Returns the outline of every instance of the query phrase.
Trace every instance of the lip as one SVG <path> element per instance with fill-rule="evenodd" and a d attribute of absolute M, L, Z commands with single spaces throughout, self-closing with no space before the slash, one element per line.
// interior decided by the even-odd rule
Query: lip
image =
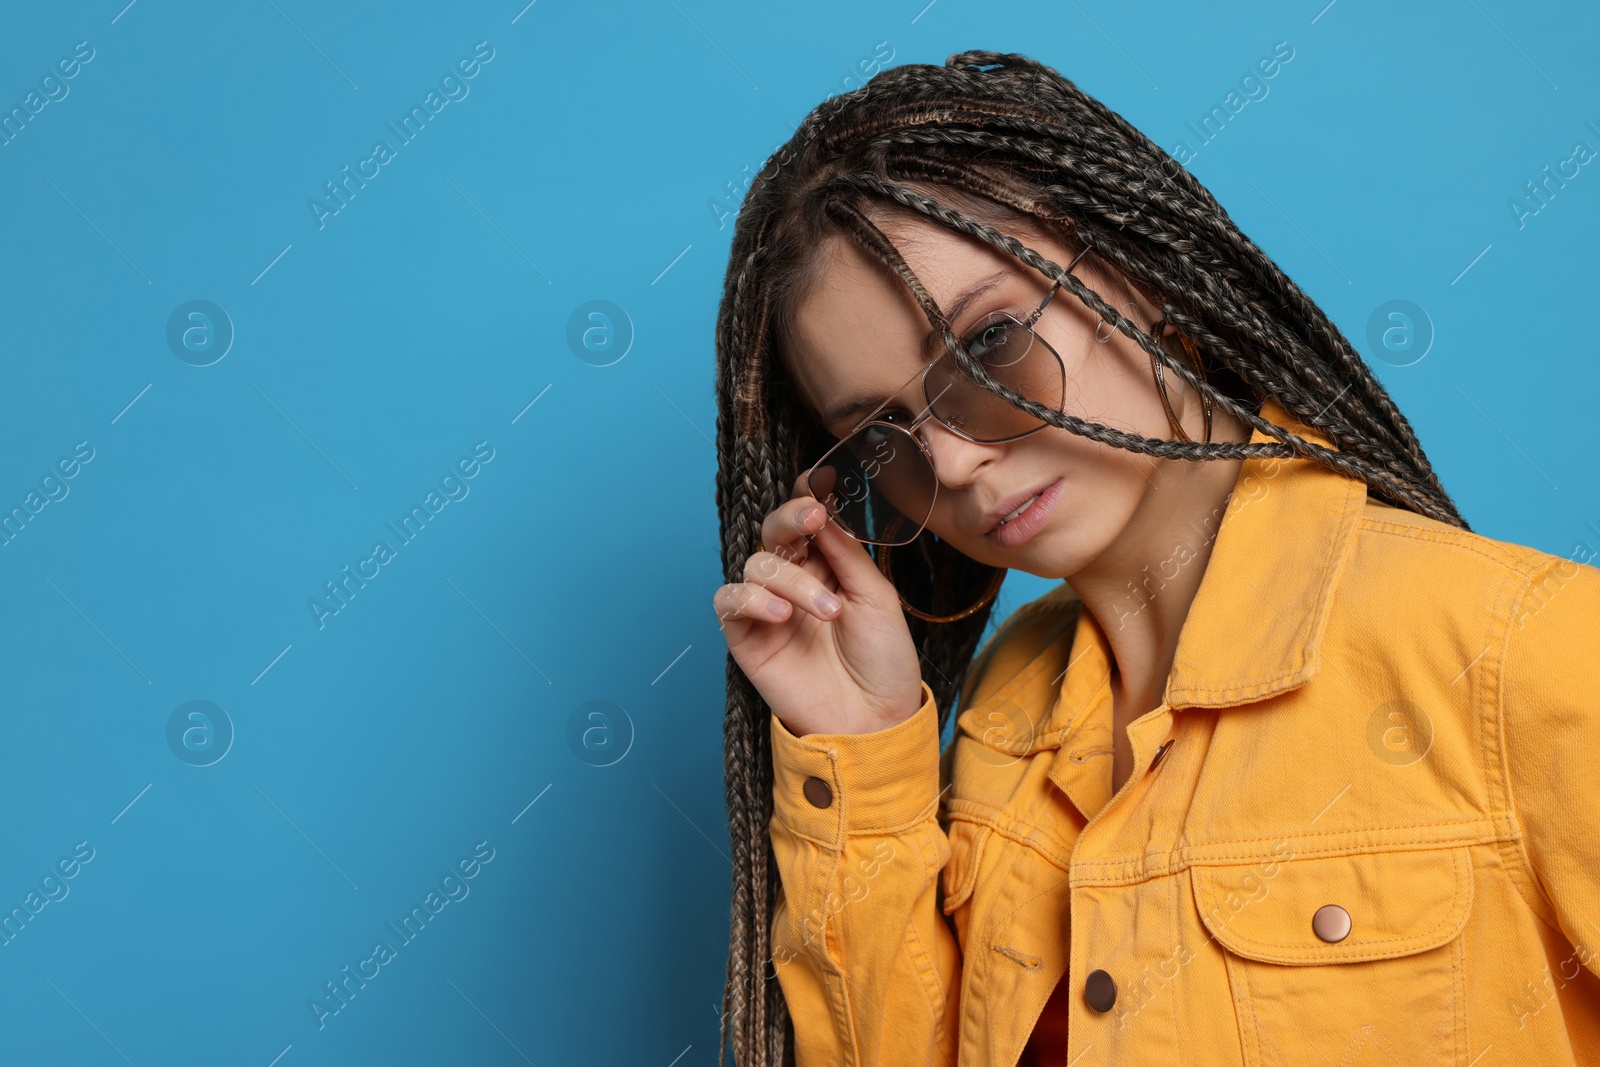
<path fill-rule="evenodd" d="M 1042 528 L 1061 492 L 1065 479 L 1059 478 L 1054 481 L 1019 494 L 1006 501 L 992 518 L 993 524 L 984 536 L 1003 547 L 1014 548 L 1023 544 Z M 998 521 L 1037 493 L 1038 499 L 1013 520 L 1001 526 Z"/>

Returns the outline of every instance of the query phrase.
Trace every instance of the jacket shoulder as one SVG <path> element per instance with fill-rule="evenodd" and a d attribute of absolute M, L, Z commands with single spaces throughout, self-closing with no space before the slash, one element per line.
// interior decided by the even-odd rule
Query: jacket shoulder
<path fill-rule="evenodd" d="M 1360 518 L 1361 541 L 1378 551 L 1369 553 L 1369 563 L 1381 566 L 1387 562 L 1414 567 L 1419 559 L 1427 561 L 1431 577 L 1451 580 L 1526 583 L 1559 566 L 1570 568 L 1595 556 L 1591 549 L 1570 559 L 1517 543 L 1497 539 L 1368 499 Z"/>
<path fill-rule="evenodd" d="M 1587 562 L 1595 557 L 1594 550 L 1580 541 L 1570 558 L 1476 533 L 1396 508 L 1367 501 L 1340 595 L 1351 633 L 1409 635 L 1393 646 L 1406 652 L 1406 662 L 1455 662 L 1460 651 L 1504 647 L 1510 636 L 1528 628 L 1530 632 L 1514 643 L 1520 646 L 1550 644 L 1541 636 L 1552 626 L 1568 627 L 1591 646 L 1600 635 L 1600 571 Z M 1534 616 L 1545 616 L 1538 627 L 1528 627 Z M 1546 611 L 1551 602 L 1559 602 L 1559 610 Z"/>

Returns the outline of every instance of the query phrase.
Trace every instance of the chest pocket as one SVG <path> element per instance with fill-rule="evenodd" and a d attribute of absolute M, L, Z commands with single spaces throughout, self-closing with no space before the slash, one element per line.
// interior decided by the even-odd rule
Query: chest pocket
<path fill-rule="evenodd" d="M 1198 865 L 1189 871 L 1201 922 L 1223 950 L 1247 1063 L 1264 1067 L 1324 1061 L 1349 1067 L 1427 1067 L 1464 1062 L 1465 1040 L 1463 932 L 1473 900 L 1471 851 L 1466 847 L 1367 853 L 1334 857 L 1296 858 L 1280 850 L 1274 860 L 1250 865 Z"/>

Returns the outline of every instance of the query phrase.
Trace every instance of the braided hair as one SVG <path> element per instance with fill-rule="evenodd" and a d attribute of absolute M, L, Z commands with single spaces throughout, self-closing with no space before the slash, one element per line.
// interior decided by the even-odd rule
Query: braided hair
<path fill-rule="evenodd" d="M 1409 423 L 1339 329 L 1234 222 L 1202 185 L 1150 139 L 1053 69 L 1019 54 L 975 50 L 951 55 L 943 65 L 913 64 L 884 69 L 859 89 L 824 100 L 761 169 L 738 212 L 716 329 L 717 501 L 725 582 L 740 582 L 766 515 L 784 502 L 807 457 L 830 440 L 772 358 L 788 349 L 795 307 L 823 269 L 817 251 L 828 237 L 850 238 L 905 285 L 966 374 L 1042 422 L 1127 451 L 1177 460 L 1301 457 L 1365 481 L 1374 499 L 1464 529 L 1468 527 L 1431 468 Z M 1102 425 L 1042 406 L 996 381 L 962 348 L 948 320 L 876 222 L 888 216 L 923 218 L 1001 249 L 1055 281 L 1194 389 L 1273 440 L 1253 443 L 1162 440 Z M 768 833 L 774 805 L 768 706 L 729 654 L 726 667 L 725 782 L 733 865 L 731 920 L 719 1063 L 731 1042 L 740 1067 L 780 1067 L 793 1062 L 792 1026 L 772 962 L 770 937 L 779 880 Z M 1076 250 L 1088 246 L 1142 292 L 1203 353 L 1200 375 L 1074 276 L 996 227 L 1026 234 L 1052 234 Z M 941 735 L 993 605 L 951 623 L 907 620 L 938 708 Z M 896 581 L 952 593 L 951 604 L 972 603 L 995 572 L 925 534 L 917 571 Z M 1260 403 L 1269 395 L 1335 446 L 1309 442 L 1259 417 Z"/>

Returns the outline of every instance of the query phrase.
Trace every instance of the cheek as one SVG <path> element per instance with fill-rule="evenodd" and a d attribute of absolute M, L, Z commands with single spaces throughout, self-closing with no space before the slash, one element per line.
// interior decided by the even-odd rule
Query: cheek
<path fill-rule="evenodd" d="M 1083 438 L 1059 428 L 1047 428 L 1010 446 L 996 477 L 1005 484 L 1034 482 L 1058 475 L 1067 479 L 1061 497 L 1051 515 L 1048 528 L 1022 551 L 1031 572 L 1054 579 L 1070 574 L 1108 547 L 1128 524 L 1150 486 L 1154 459 Z M 1019 556 L 982 538 L 946 537 L 958 509 L 953 498 L 941 492 L 929 521 L 929 528 L 969 557 L 994 565 L 1018 566 Z"/>
<path fill-rule="evenodd" d="M 1103 344 L 1090 340 L 1079 358 L 1066 361 L 1067 373 L 1064 410 L 1068 414 L 1123 431 L 1150 437 L 1170 438 L 1170 429 L 1156 389 L 1149 356 L 1130 339 L 1118 334 Z M 1169 373 L 1165 377 L 1176 406 L 1183 385 Z M 1116 450 L 1130 459 L 1145 461 L 1148 457 Z"/>
<path fill-rule="evenodd" d="M 1077 437 L 1059 430 L 1051 436 L 1069 439 L 1056 446 L 1056 452 L 1064 458 L 1061 466 L 1067 478 L 1067 485 L 1057 509 L 1058 516 L 1084 528 L 1109 526 L 1119 531 L 1134 512 L 1149 489 L 1156 462 L 1152 457 Z"/>

